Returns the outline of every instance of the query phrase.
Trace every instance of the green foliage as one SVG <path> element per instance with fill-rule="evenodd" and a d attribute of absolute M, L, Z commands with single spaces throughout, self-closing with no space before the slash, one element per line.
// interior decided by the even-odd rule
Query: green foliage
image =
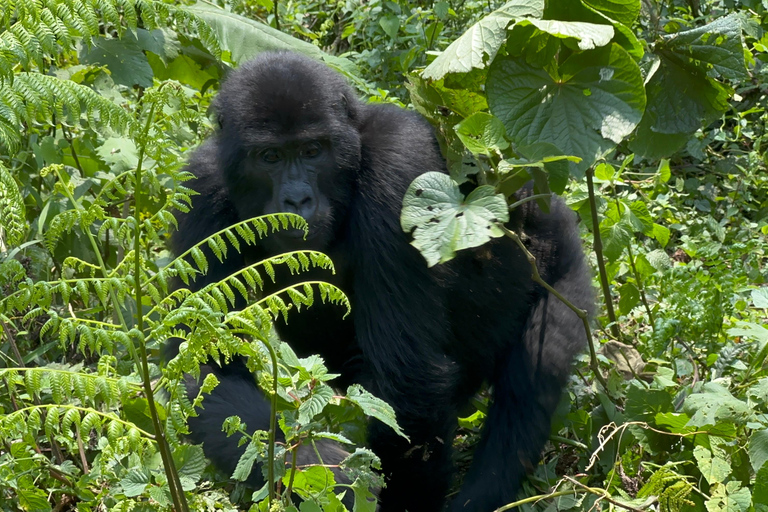
<path fill-rule="evenodd" d="M 228 67 L 267 49 L 293 49 L 326 61 L 377 101 L 409 102 L 435 125 L 453 178 L 424 175 L 404 198 L 403 224 L 432 265 L 500 234 L 508 209 L 521 206 L 514 193 L 533 179 L 535 200 L 546 210 L 550 193 L 562 194 L 580 217 L 584 240 L 606 284 L 595 330 L 596 361 L 583 357 L 552 429 L 552 447 L 521 492 L 519 509 L 555 510 L 768 511 L 768 334 L 766 287 L 768 260 L 768 179 L 765 171 L 768 116 L 763 96 L 768 58 L 768 10 L 758 2 L 595 0 L 517 0 L 507 3 L 473 0 L 356 2 L 233 0 L 223 8 L 153 1 L 71 0 L 0 3 L 0 341 L 5 362 L 0 372 L 0 433 L 6 448 L 0 455 L 0 509 L 170 510 L 182 493 L 188 510 L 268 510 L 269 487 L 252 494 L 208 482 L 226 479 L 207 468 L 200 448 L 179 442 L 187 418 L 217 384 L 207 375 L 197 397 L 186 397 L 181 378 L 198 375 L 200 362 L 243 356 L 275 408 L 287 444 L 281 446 L 233 417 L 223 426 L 248 446 L 234 477 L 243 480 L 256 465 L 284 491 L 272 507 L 290 509 L 287 487 L 305 500 L 299 510 L 341 510 L 339 485 L 326 467 L 293 465 L 294 451 L 326 438 L 349 446 L 352 455 L 341 465 L 351 478 L 356 510 L 375 510 L 370 489 L 381 486 L 376 455 L 361 447 L 367 414 L 399 431 L 391 408 L 358 387 L 332 392 L 333 377 L 318 357 L 299 358 L 274 336 L 272 320 L 322 300 L 350 307 L 342 290 L 315 280 L 265 296 L 262 289 L 284 270 L 332 272 L 332 262 L 319 252 L 297 251 L 264 259 L 195 293 L 186 287 L 216 259 L 225 258 L 281 228 L 307 228 L 298 217 L 281 215 L 247 220 L 213 235 L 177 259 L 164 247 L 175 222 L 171 211 L 190 208 L 182 155 L 210 132 L 209 103 Z M 483 394 L 455 440 L 463 470 L 488 407 Z M 182 338 L 181 354 L 162 369 L 154 364 L 159 347 L 170 337 Z M 250 306 L 237 312 L 231 306 L 243 296 Z"/>
<path fill-rule="evenodd" d="M 203 483 L 212 478 L 200 448 L 182 443 L 188 418 L 217 384 L 207 378 L 198 397 L 187 397 L 182 380 L 199 374 L 200 363 L 243 356 L 272 401 L 289 444 L 275 448 L 275 433 L 253 432 L 242 424 L 233 429 L 254 443 L 236 476 L 243 480 L 257 460 L 273 484 L 289 474 L 293 489 L 268 498 L 289 503 L 292 491 L 324 510 L 344 510 L 337 496 L 342 490 L 327 467 L 298 468 L 291 457 L 300 446 L 325 437 L 349 444 L 328 409 L 337 409 L 353 432 L 363 429 L 365 414 L 372 414 L 399 431 L 391 408 L 360 388 L 350 389 L 348 401 L 325 383 L 333 378 L 319 358 L 299 359 L 273 336 L 272 321 L 319 302 L 339 304 L 349 312 L 350 303 L 342 291 L 325 281 L 307 281 L 267 294 L 263 286 L 276 280 L 281 267 L 296 275 L 316 269 L 333 273 L 332 260 L 317 251 L 299 250 L 268 257 L 193 293 L 188 286 L 209 269 L 211 257 L 222 260 L 280 229 L 308 229 L 305 221 L 296 215 L 276 214 L 245 220 L 213 234 L 185 253 L 171 258 L 164 245 L 176 224 L 173 211 L 189 211 L 192 199 L 178 149 L 198 143 L 210 128 L 206 113 L 213 93 L 197 73 L 217 81 L 225 65 L 219 59 L 219 41 L 232 42 L 205 22 L 200 9 L 155 2 L 79 2 L 3 4 L 0 42 L 0 79 L 4 85 L 0 98 L 0 238 L 0 322 L 6 365 L 0 372 L 0 436 L 11 449 L 0 455 L 0 478 L 10 483 L 0 495 L 0 509 L 49 510 L 75 501 L 88 510 L 104 507 L 116 509 L 236 510 L 226 491 Z M 348 462 L 358 500 L 368 508 L 369 487 L 382 485 L 372 471 L 378 459 L 355 454 Z M 180 355 L 161 369 L 154 363 L 159 346 L 171 338 L 181 338 Z M 266 493 L 254 503 L 255 508 L 269 506 Z M 244 298 L 249 306 L 235 311 L 233 305 Z"/>

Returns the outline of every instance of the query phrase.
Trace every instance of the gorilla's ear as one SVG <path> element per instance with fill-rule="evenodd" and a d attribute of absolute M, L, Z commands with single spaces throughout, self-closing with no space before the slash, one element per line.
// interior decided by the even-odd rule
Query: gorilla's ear
<path fill-rule="evenodd" d="M 218 96 L 214 98 L 210 105 L 210 109 L 213 111 L 217 125 L 219 130 L 223 128 L 224 124 L 224 117 L 223 113 L 224 109 Z"/>
<path fill-rule="evenodd" d="M 352 95 L 355 94 L 349 91 L 344 91 L 346 92 L 342 92 L 341 99 L 342 106 L 348 117 L 351 121 L 356 121 L 358 117 L 358 102 L 357 98 Z"/>

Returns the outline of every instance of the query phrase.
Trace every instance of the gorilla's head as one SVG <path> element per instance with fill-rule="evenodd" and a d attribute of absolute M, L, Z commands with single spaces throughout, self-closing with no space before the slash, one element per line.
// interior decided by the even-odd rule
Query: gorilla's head
<path fill-rule="evenodd" d="M 340 75 L 323 64 L 297 54 L 281 52 L 263 54 L 234 71 L 223 85 L 215 104 L 220 126 L 218 146 L 230 197 L 241 219 L 277 212 L 292 212 L 302 216 L 310 223 L 309 246 L 322 249 L 326 247 L 343 217 L 352 189 L 355 173 L 360 164 L 361 146 L 357 120 L 361 106 L 353 91 Z M 283 249 L 294 248 L 303 233 L 295 231 L 280 232 L 274 240 Z"/>

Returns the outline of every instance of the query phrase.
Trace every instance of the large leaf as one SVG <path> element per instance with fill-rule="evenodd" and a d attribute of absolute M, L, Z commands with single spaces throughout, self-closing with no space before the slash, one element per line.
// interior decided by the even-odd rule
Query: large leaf
<path fill-rule="evenodd" d="M 629 27 L 633 24 L 640 11 L 641 4 L 640 0 L 582 0 L 585 5 Z"/>
<path fill-rule="evenodd" d="M 153 73 L 146 56 L 136 39 L 131 32 L 127 32 L 122 39 L 107 39 L 101 38 L 93 39 L 93 46 L 83 46 L 80 59 L 82 64 L 104 65 L 108 68 L 115 83 L 131 87 L 135 85 L 143 87 L 151 87 L 153 83 Z"/>
<path fill-rule="evenodd" d="M 549 142 L 564 154 L 583 158 L 579 164 L 571 164 L 572 172 L 580 175 L 604 153 L 620 142 L 631 133 L 640 121 L 645 107 L 645 93 L 640 70 L 631 57 L 617 44 L 609 46 L 572 55 L 557 70 L 557 76 L 552 76 L 543 69 L 534 67 L 519 59 L 511 58 L 497 58 L 491 66 L 486 86 L 491 113 L 503 121 L 511 140 L 520 145 L 530 145 L 536 142 Z"/>
<path fill-rule="evenodd" d="M 520 25 L 531 24 L 541 31 L 559 38 L 573 38 L 577 40 L 579 49 L 586 50 L 607 45 L 614 36 L 614 30 L 611 25 L 603 24 L 596 24 L 576 21 L 543 20 L 533 19 L 529 19 L 520 21 Z"/>
<path fill-rule="evenodd" d="M 654 159 L 670 155 L 683 146 L 695 131 L 719 117 L 728 107 L 727 101 L 732 92 L 730 88 L 716 81 L 715 76 L 739 80 L 747 76 L 741 39 L 741 26 L 736 16 L 727 16 L 702 27 L 666 36 L 657 45 L 655 52 L 659 65 L 647 85 L 648 106 L 630 148 L 638 154 Z"/>
<path fill-rule="evenodd" d="M 199 3 L 186 9 L 201 18 L 212 27 L 220 43 L 222 49 L 230 52 L 232 62 L 240 64 L 265 51 L 287 50 L 297 52 L 327 62 L 340 69 L 350 71 L 350 62 L 345 59 L 328 55 L 314 45 L 300 40 L 266 25 L 214 6 Z"/>
<path fill-rule="evenodd" d="M 644 53 L 643 45 L 639 41 L 631 28 L 640 10 L 640 0 L 548 0 L 544 15 L 545 19 L 566 21 L 585 22 L 596 24 L 611 25 L 615 31 L 613 42 L 622 46 L 636 60 L 640 60 Z"/>
<path fill-rule="evenodd" d="M 746 69 L 742 41 L 741 21 L 738 15 L 733 14 L 718 19 L 704 26 L 662 37 L 661 48 L 685 57 L 689 63 L 702 67 L 707 71 L 727 79 L 742 79 L 748 77 Z"/>
<path fill-rule="evenodd" d="M 454 181 L 447 175 L 431 171 L 420 176 L 413 181 L 405 195 L 401 218 L 401 224 L 404 231 L 409 232 L 413 231 L 413 245 L 423 254 L 429 266 L 450 260 L 458 250 L 479 246 L 496 237 L 500 237 L 504 234 L 498 224 L 508 221 L 508 207 L 503 195 L 496 193 L 492 186 L 480 186 L 465 198 Z"/>
<path fill-rule="evenodd" d="M 543 15 L 544 5 L 544 0 L 512 0 L 476 23 L 454 42 L 425 69 L 423 73 L 424 78 L 437 80 L 449 73 L 466 73 L 475 68 L 484 68 L 495 56 L 497 52 L 506 39 L 506 30 L 509 24 L 520 18 L 530 17 L 539 18 Z"/>

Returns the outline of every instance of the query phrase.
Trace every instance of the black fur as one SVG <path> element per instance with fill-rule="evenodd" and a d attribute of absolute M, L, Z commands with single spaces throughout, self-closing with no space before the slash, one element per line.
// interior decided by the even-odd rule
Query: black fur
<path fill-rule="evenodd" d="M 341 372 L 340 386 L 356 381 L 394 406 L 398 421 L 410 437 L 410 444 L 379 423 L 370 424 L 369 443 L 381 458 L 388 483 L 381 497 L 381 510 L 423 512 L 442 510 L 452 476 L 451 445 L 457 414 L 485 381 L 493 386 L 493 401 L 474 463 L 458 496 L 450 504 L 451 511 L 488 511 L 513 500 L 527 469 L 536 463 L 550 430 L 550 419 L 567 380 L 573 356 L 585 346 L 585 333 L 577 316 L 531 281 L 531 268 L 520 250 L 509 239 L 500 239 L 477 249 L 460 252 L 455 261 L 430 269 L 400 227 L 399 216 L 405 191 L 414 178 L 427 171 L 446 172 L 432 129 L 418 114 L 389 105 L 363 104 L 337 73 L 307 58 L 287 53 L 266 53 L 235 71 L 222 87 L 216 106 L 222 128 L 194 153 L 188 169 L 198 177 L 190 186 L 198 191 L 191 213 L 179 216 L 180 228 L 171 241 L 177 254 L 216 231 L 245 218 L 282 209 L 296 211 L 310 218 L 310 237 L 305 244 L 290 233 L 272 237 L 240 256 L 234 254 L 195 283 L 196 288 L 220 279 L 263 256 L 293 248 L 316 248 L 332 256 L 337 274 L 316 276 L 341 286 L 352 302 L 352 314 L 344 320 L 338 307 L 320 305 L 292 317 L 289 325 L 278 325 L 279 334 L 301 355 L 320 353 L 334 372 Z M 592 292 L 572 212 L 557 200 L 545 215 L 531 201 L 514 211 L 509 226 L 524 235 L 545 280 L 578 305 L 591 310 Z M 239 455 L 234 442 L 217 434 L 223 416 L 243 413 L 247 403 L 234 398 L 207 403 L 203 418 L 192 424 L 196 440 L 205 442 L 209 454 L 222 466 L 231 468 Z M 295 138 L 328 141 L 319 164 L 289 168 L 268 178 L 271 156 L 258 152 L 267 147 L 289 148 Z M 254 380 L 243 377 L 243 364 L 216 369 L 226 385 L 219 393 L 255 396 Z M 264 401 L 253 398 L 253 427 L 265 425 Z M 281 287 L 297 277 L 282 275 Z"/>

